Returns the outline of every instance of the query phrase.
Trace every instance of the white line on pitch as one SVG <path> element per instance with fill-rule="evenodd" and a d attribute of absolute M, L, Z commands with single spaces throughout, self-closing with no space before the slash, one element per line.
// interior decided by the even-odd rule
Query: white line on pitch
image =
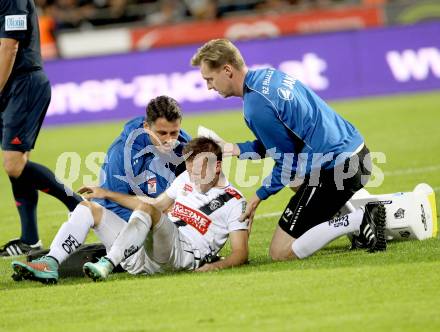
<path fill-rule="evenodd" d="M 440 165 L 433 165 L 431 166 L 416 168 L 397 169 L 393 171 L 385 171 L 384 174 L 386 176 L 395 176 L 420 173 L 425 173 L 439 171 L 440 169 Z"/>
<path fill-rule="evenodd" d="M 273 217 L 277 216 L 275 217 L 277 217 L 281 215 L 282 211 L 280 211 L 276 212 L 268 213 L 257 215 L 253 218 L 256 219 L 263 219 Z"/>

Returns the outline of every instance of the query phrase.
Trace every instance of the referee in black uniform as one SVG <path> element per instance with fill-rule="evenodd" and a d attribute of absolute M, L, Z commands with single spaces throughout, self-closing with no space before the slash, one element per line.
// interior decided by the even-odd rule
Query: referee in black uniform
<path fill-rule="evenodd" d="M 4 168 L 9 177 L 21 222 L 22 230 L 21 237 L 10 241 L 0 248 L 0 256 L 13 256 L 27 253 L 32 249 L 41 247 L 37 229 L 36 210 L 38 199 L 38 190 L 48 193 L 63 202 L 71 212 L 82 198 L 75 194 L 71 196 L 67 195 L 63 185 L 57 181 L 52 171 L 45 167 L 29 160 L 29 152 L 33 149 L 50 102 L 51 94 L 51 87 L 48 79 L 44 71 L 41 57 L 38 18 L 33 0 L 0 0 L 0 137 Z"/>

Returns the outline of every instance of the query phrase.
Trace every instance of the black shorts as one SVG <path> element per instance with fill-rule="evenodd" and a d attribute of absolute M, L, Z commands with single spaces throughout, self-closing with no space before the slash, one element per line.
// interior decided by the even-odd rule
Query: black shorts
<path fill-rule="evenodd" d="M 307 177 L 296 193 L 290 200 L 279 221 L 279 227 L 296 239 L 313 227 L 334 217 L 335 215 L 353 195 L 356 192 L 362 188 L 367 182 L 371 173 L 371 160 L 368 149 L 365 145 L 361 151 L 333 169 L 325 170 L 320 171 L 319 181 L 311 181 L 310 177 Z M 355 174 L 349 178 L 342 180 L 340 176 L 343 172 L 346 174 Z"/>
<path fill-rule="evenodd" d="M 0 109 L 1 113 L 0 124 L 0 139 L 2 150 L 15 151 L 20 151 L 24 152 L 33 149 L 50 102 L 51 96 L 51 89 L 49 81 L 42 69 L 25 74 L 22 74 L 15 77 L 2 94 L 0 102 Z"/>

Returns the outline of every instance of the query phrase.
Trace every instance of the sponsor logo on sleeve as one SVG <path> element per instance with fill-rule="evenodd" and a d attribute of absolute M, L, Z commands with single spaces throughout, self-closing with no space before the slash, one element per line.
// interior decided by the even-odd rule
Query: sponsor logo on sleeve
<path fill-rule="evenodd" d="M 274 70 L 270 69 L 269 69 L 266 74 L 263 81 L 262 86 L 262 93 L 266 95 L 268 95 L 270 92 L 270 84 L 272 76 L 273 76 Z"/>
<path fill-rule="evenodd" d="M 154 177 L 147 180 L 148 194 L 155 194 L 157 191 L 157 181 L 156 177 Z"/>
<path fill-rule="evenodd" d="M 192 192 L 193 190 L 192 186 L 189 184 L 185 184 L 184 187 L 184 191 L 188 192 Z"/>
<path fill-rule="evenodd" d="M 27 24 L 26 15 L 8 15 L 6 16 L 5 17 L 5 31 L 23 31 L 27 30 Z"/>
<path fill-rule="evenodd" d="M 240 193 L 234 189 L 230 187 L 229 187 L 225 189 L 225 192 L 237 199 L 240 199 L 242 197 Z"/>

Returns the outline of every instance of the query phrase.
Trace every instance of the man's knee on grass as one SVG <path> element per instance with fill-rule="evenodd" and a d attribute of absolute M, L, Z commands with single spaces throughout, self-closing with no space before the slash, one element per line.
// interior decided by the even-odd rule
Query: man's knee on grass
<path fill-rule="evenodd" d="M 282 261 L 296 259 L 296 257 L 292 249 L 292 245 L 295 239 L 290 235 L 288 234 L 278 226 L 277 227 L 273 236 L 269 251 L 269 254 L 272 260 L 277 261 Z"/>
<path fill-rule="evenodd" d="M 271 245 L 269 252 L 270 258 L 274 261 L 280 261 L 293 260 L 298 258 L 294 255 L 294 254 L 291 248 L 291 246 L 282 247 L 276 246 Z"/>

